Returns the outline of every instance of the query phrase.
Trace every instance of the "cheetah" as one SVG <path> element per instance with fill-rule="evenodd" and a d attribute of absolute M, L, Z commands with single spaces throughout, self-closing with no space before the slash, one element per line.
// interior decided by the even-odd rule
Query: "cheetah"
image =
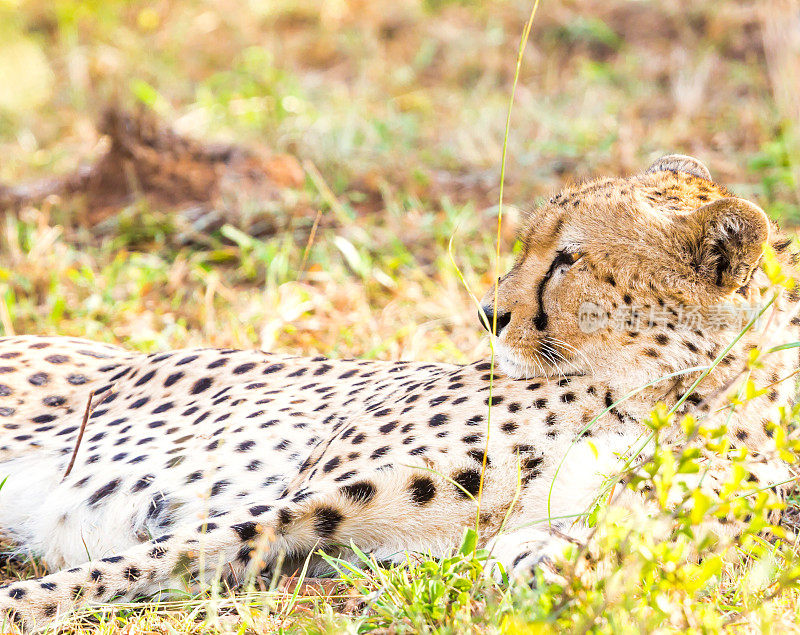
<path fill-rule="evenodd" d="M 463 365 L 296 357 L 249 350 L 195 349 L 145 355 L 77 338 L 24 336 L 0 338 L 0 478 L 0 529 L 25 551 L 41 556 L 56 572 L 34 580 L 13 582 L 0 588 L 0 610 L 21 628 L 38 628 L 84 604 L 131 600 L 175 589 L 199 589 L 226 576 L 231 583 L 308 560 L 311 573 L 326 566 L 319 550 L 347 558 L 352 545 L 382 561 L 395 561 L 410 551 L 442 556 L 458 545 L 465 529 L 479 519 L 481 542 L 512 576 L 546 565 L 568 540 L 582 540 L 586 528 L 575 520 L 642 433 L 644 420 L 657 402 L 679 405 L 676 412 L 715 417 L 712 406 L 744 370 L 751 348 L 797 339 L 796 296 L 776 292 L 760 266 L 767 244 L 788 268 L 793 257 L 788 242 L 755 204 L 732 196 L 697 159 L 671 154 L 629 178 L 604 178 L 568 187 L 529 215 L 520 235 L 522 247 L 514 267 L 486 293 L 479 316 L 493 343 L 494 359 Z M 757 385 L 770 388 L 738 413 L 727 428 L 732 443 L 770 458 L 771 422 L 791 396 L 791 383 L 778 381 L 797 367 L 794 352 L 772 351 L 750 375 Z M 767 306 L 764 328 L 753 326 L 726 352 L 743 327 L 733 319 L 749 306 Z M 632 307 L 661 316 L 640 329 L 629 320 L 613 324 L 617 310 Z M 776 483 L 786 478 L 787 466 L 765 458 L 759 478 Z M 703 369 L 719 358 L 719 366 L 690 391 Z"/>

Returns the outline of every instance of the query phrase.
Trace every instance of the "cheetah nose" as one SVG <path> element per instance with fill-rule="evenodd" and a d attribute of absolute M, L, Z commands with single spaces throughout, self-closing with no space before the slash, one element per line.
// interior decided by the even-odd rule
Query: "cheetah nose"
<path fill-rule="evenodd" d="M 486 330 L 491 332 L 491 330 L 496 321 L 496 334 L 500 335 L 503 329 L 509 324 L 511 317 L 511 313 L 509 312 L 500 313 L 495 316 L 494 307 L 490 306 L 484 306 L 479 309 L 479 320 Z M 487 320 L 484 322 L 484 314 Z"/>

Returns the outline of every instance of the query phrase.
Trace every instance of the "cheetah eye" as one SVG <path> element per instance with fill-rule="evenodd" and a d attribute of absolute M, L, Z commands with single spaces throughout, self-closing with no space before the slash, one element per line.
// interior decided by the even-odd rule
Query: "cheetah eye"
<path fill-rule="evenodd" d="M 555 266 L 553 270 L 555 274 L 565 274 L 569 268 L 584 256 L 579 252 L 569 252 L 564 251 L 559 252 L 554 263 Z"/>

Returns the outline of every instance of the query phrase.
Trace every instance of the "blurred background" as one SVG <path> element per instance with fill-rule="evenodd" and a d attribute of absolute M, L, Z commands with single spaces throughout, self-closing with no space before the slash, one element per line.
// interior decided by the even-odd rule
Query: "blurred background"
<path fill-rule="evenodd" d="M 0 333 L 59 333 L 115 342 L 145 351 L 192 345 L 234 346 L 341 356 L 469 361 L 487 353 L 467 287 L 480 297 L 494 278 L 500 160 L 519 40 L 533 3 L 523 1 L 377 0 L 192 0 L 154 1 L 0 0 Z M 750 198 L 787 226 L 800 222 L 800 8 L 797 2 L 543 0 L 525 54 L 511 120 L 500 269 L 513 259 L 514 231 L 519 215 L 568 181 L 637 172 L 665 152 L 693 153 L 738 195 Z"/>

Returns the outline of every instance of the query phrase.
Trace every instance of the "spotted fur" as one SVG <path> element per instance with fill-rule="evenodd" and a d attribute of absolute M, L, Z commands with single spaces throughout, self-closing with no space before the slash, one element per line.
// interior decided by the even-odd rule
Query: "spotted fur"
<path fill-rule="evenodd" d="M 474 523 L 479 495 L 482 541 L 510 572 L 527 572 L 552 560 L 567 541 L 582 538 L 584 527 L 570 520 L 541 523 L 549 514 L 560 519 L 582 512 L 643 430 L 640 422 L 657 400 L 675 404 L 697 373 L 657 382 L 659 376 L 711 362 L 737 331 L 680 325 L 677 315 L 659 327 L 636 332 L 605 330 L 585 334 L 575 319 L 582 302 L 670 307 L 692 303 L 706 313 L 720 304 L 762 301 L 772 291 L 757 268 L 767 240 L 786 258 L 789 250 L 760 210 L 712 183 L 694 159 L 669 157 L 637 177 L 601 180 L 567 189 L 530 217 L 519 261 L 484 301 L 495 330 L 498 372 L 488 360 L 466 365 L 303 358 L 252 351 L 201 349 L 143 355 L 80 339 L 27 336 L 0 338 L 0 477 L 9 476 L 0 493 L 0 527 L 24 549 L 42 556 L 55 573 L 39 579 L 12 583 L 0 589 L 0 605 L 9 619 L 28 627 L 45 624 L 80 604 L 133 599 L 169 589 L 201 587 L 219 577 L 241 582 L 249 574 L 270 574 L 277 561 L 299 562 L 320 548 L 347 558 L 350 543 L 382 560 L 396 559 L 408 550 L 443 555 L 458 544 L 464 527 Z M 730 428 L 731 440 L 770 458 L 770 419 L 789 398 L 790 383 L 778 381 L 796 365 L 792 351 L 773 353 L 751 377 L 768 391 L 736 416 Z M 680 410 L 706 417 L 743 368 L 749 348 L 767 341 L 797 339 L 793 299 L 784 294 L 774 305 L 768 336 L 754 330 L 745 336 Z M 784 480 L 786 467 L 766 457 L 756 476 L 765 481 Z M 90 415 L 71 470 L 65 477 L 92 393 Z M 648 382 L 654 385 L 618 404 L 625 393 Z M 311 572 L 325 564 L 312 556 Z"/>

